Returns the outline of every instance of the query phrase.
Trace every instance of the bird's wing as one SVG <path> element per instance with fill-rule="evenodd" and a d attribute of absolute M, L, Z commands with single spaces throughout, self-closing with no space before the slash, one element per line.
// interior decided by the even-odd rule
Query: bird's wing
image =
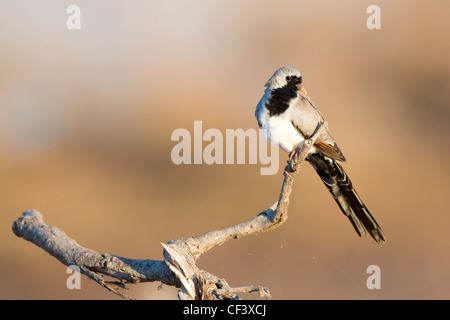
<path fill-rule="evenodd" d="M 324 123 L 324 119 L 310 98 L 302 93 L 299 93 L 299 98 L 294 101 L 288 109 L 291 122 L 298 132 L 306 139 L 312 136 L 322 123 Z M 327 156 L 338 161 L 346 161 L 346 160 L 342 152 L 337 145 L 333 136 L 328 127 L 321 133 L 314 145 L 315 149 Z"/>

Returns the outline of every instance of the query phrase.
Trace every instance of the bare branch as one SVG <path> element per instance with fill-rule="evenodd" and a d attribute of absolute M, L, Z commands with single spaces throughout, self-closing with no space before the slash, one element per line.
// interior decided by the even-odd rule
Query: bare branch
<path fill-rule="evenodd" d="M 319 127 L 314 135 L 309 139 L 304 141 L 304 145 L 299 154 L 290 160 L 289 165 L 292 170 L 284 175 L 284 179 L 278 200 L 269 208 L 264 211 L 257 216 L 249 220 L 218 230 L 211 231 L 201 235 L 182 239 L 174 240 L 168 243 L 182 246 L 196 259 L 202 254 L 217 246 L 221 245 L 227 241 L 233 239 L 238 239 L 250 235 L 255 235 L 259 233 L 271 230 L 278 227 L 286 221 L 290 194 L 291 194 L 294 177 L 301 165 L 305 160 L 311 148 L 316 140 L 327 126 L 326 122 Z"/>
<path fill-rule="evenodd" d="M 74 265 L 80 267 L 80 272 L 109 290 L 125 298 L 130 298 L 117 290 L 117 287 L 107 283 L 101 275 L 108 275 L 118 280 L 123 283 L 132 283 L 154 281 L 160 281 L 166 284 L 179 287 L 180 283 L 164 262 L 155 260 L 134 260 L 108 254 L 101 254 L 92 250 L 82 247 L 74 240 L 69 237 L 62 231 L 56 227 L 44 223 L 41 213 L 36 210 L 24 212 L 23 216 L 16 220 L 13 225 L 13 232 L 18 236 L 35 244 L 53 256 L 66 266 Z"/>
<path fill-rule="evenodd" d="M 222 296 L 225 298 L 231 298 L 237 293 L 249 293 L 258 292 L 262 298 L 271 299 L 271 296 L 267 288 L 259 286 L 246 286 L 244 287 L 230 288 L 226 288 L 214 290 L 214 294 L 218 296 Z"/>
<path fill-rule="evenodd" d="M 56 227 L 45 224 L 41 214 L 35 210 L 28 211 L 13 223 L 13 230 L 16 235 L 37 245 L 67 266 L 75 265 L 79 267 L 81 272 L 105 288 L 126 299 L 132 299 L 118 289 L 124 288 L 126 283 L 134 283 L 154 281 L 160 281 L 165 284 L 180 288 L 179 299 L 239 299 L 237 293 L 244 293 L 259 292 L 261 296 L 267 298 L 271 297 L 268 289 L 260 286 L 248 286 L 233 288 L 228 285 L 226 281 L 198 268 L 195 260 L 201 255 L 231 239 L 237 239 L 250 235 L 254 235 L 271 230 L 283 224 L 287 218 L 287 213 L 294 177 L 301 165 L 305 160 L 313 144 L 327 126 L 324 122 L 318 128 L 313 136 L 305 142 L 299 154 L 290 160 L 289 165 L 290 169 L 285 174 L 278 200 L 270 207 L 251 219 L 219 230 L 210 231 L 202 235 L 174 240 L 162 245 L 164 249 L 164 261 L 152 260 L 139 260 L 129 259 L 105 253 L 101 254 L 90 249 L 84 248 Z M 104 281 L 103 274 L 112 277 L 118 281 Z"/>

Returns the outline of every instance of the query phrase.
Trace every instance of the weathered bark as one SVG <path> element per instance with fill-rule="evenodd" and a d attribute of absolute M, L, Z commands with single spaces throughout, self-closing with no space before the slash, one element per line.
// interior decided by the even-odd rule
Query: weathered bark
<path fill-rule="evenodd" d="M 249 235 L 253 235 L 274 229 L 286 221 L 290 195 L 295 175 L 306 158 L 311 147 L 326 126 L 325 122 L 310 139 L 306 140 L 303 147 L 298 155 L 290 160 L 289 169 L 285 174 L 278 200 L 272 206 L 251 219 L 219 230 L 211 231 L 201 235 L 174 240 L 162 245 L 164 249 L 164 261 L 154 260 L 139 260 L 129 259 L 105 253 L 99 253 L 81 246 L 57 227 L 45 224 L 41 214 L 36 210 L 27 211 L 13 223 L 13 230 L 16 235 L 35 244 L 53 256 L 66 266 L 77 266 L 81 272 L 102 286 L 126 299 L 132 299 L 120 290 L 127 283 L 134 283 L 154 281 L 159 281 L 165 284 L 179 287 L 179 299 L 238 299 L 237 293 L 246 292 L 259 292 L 262 297 L 271 298 L 268 288 L 258 286 L 248 286 L 233 288 L 228 285 L 226 281 L 197 267 L 196 260 L 201 255 L 231 239 L 238 239 Z M 105 281 L 102 275 L 108 275 L 116 281 Z"/>

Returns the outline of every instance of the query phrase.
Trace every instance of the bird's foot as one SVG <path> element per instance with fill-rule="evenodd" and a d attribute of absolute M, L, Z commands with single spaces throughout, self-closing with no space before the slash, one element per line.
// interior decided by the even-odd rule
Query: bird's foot
<path fill-rule="evenodd" d="M 291 160 L 295 157 L 300 153 L 300 149 L 298 148 L 294 148 L 289 154 L 289 160 L 287 160 L 288 165 L 285 167 L 284 171 L 284 175 L 288 174 L 286 173 L 290 173 L 294 172 L 290 165 Z"/>
<path fill-rule="evenodd" d="M 292 158 L 300 153 L 300 149 L 298 148 L 296 148 L 292 150 L 289 154 L 289 159 L 288 163 L 291 159 L 292 161 Z"/>
<path fill-rule="evenodd" d="M 289 174 L 295 171 L 293 170 L 292 170 L 291 166 L 288 164 L 285 168 L 283 173 L 284 175 Z"/>

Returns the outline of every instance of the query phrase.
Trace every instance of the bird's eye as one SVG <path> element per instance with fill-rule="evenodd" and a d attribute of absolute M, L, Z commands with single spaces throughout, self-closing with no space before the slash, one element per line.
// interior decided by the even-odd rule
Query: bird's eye
<path fill-rule="evenodd" d="M 286 81 L 290 81 L 291 80 L 291 76 L 287 76 L 285 77 Z"/>

